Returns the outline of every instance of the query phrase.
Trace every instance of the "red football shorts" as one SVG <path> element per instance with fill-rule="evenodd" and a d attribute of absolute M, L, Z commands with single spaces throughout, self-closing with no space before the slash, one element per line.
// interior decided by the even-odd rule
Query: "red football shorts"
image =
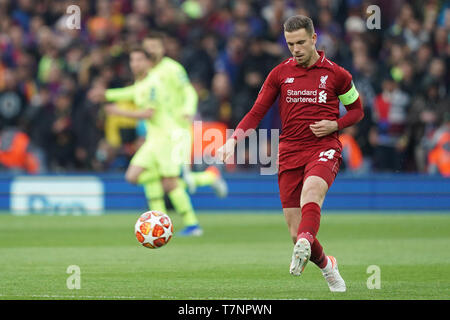
<path fill-rule="evenodd" d="M 330 188 L 338 172 L 342 160 L 342 156 L 338 150 L 325 148 L 325 150 L 321 150 L 313 153 L 309 158 L 304 166 L 285 170 L 278 174 L 278 181 L 280 193 L 280 198 L 283 208 L 296 208 L 300 207 L 300 198 L 303 184 L 307 177 L 312 176 L 316 176 L 320 177 L 326 181 Z"/>

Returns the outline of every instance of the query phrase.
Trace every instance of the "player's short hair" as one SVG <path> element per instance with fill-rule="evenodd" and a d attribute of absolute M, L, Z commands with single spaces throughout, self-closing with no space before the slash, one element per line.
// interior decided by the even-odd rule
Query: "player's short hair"
<path fill-rule="evenodd" d="M 150 59 L 151 57 L 149 53 L 145 50 L 144 49 L 143 47 L 139 46 L 134 46 L 130 49 L 129 53 L 130 55 L 135 52 L 140 52 L 144 54 L 147 59 Z"/>
<path fill-rule="evenodd" d="M 312 19 L 306 16 L 302 15 L 296 15 L 289 18 L 285 21 L 283 25 L 285 33 L 286 32 L 291 32 L 299 30 L 303 28 L 304 28 L 309 35 L 313 35 L 314 33 L 314 27 Z"/>

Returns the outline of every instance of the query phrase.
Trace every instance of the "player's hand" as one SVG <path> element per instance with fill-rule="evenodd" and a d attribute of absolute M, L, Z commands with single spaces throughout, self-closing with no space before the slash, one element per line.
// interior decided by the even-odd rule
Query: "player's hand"
<path fill-rule="evenodd" d="M 234 153 L 235 147 L 237 143 L 235 139 L 233 138 L 231 138 L 227 140 L 225 144 L 216 151 L 216 159 L 217 159 L 222 162 L 226 162 L 227 159 L 231 157 Z"/>
<path fill-rule="evenodd" d="M 335 121 L 326 120 L 322 120 L 310 125 L 310 128 L 316 137 L 323 137 L 328 135 L 338 130 L 338 123 Z"/>

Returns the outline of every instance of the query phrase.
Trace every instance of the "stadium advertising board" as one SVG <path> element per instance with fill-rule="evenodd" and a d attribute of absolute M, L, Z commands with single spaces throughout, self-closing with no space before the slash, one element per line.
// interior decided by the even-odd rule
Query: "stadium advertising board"
<path fill-rule="evenodd" d="M 17 177 L 12 181 L 10 190 L 11 194 L 10 209 L 13 214 L 20 215 L 32 214 L 51 215 L 97 215 L 103 213 L 104 209 L 104 198 L 103 183 L 99 178 L 90 176 L 79 176 L 75 177 L 65 176 L 61 177 L 47 176 L 38 176 L 32 177 L 29 176 L 25 177 Z"/>

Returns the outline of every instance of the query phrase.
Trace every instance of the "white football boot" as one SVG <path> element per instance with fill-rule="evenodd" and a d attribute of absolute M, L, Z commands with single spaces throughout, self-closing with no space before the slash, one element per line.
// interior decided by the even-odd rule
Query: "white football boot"
<path fill-rule="evenodd" d="M 328 256 L 329 262 L 331 262 L 331 266 L 328 264 L 326 268 L 322 269 L 322 273 L 324 277 L 328 284 L 329 288 L 331 292 L 344 292 L 346 291 L 346 287 L 345 282 L 341 276 L 338 269 L 338 265 L 336 259 L 332 256 Z"/>
<path fill-rule="evenodd" d="M 290 274 L 296 276 L 300 276 L 309 260 L 311 253 L 311 248 L 310 244 L 308 240 L 304 238 L 299 238 L 294 247 L 290 268 Z"/>

